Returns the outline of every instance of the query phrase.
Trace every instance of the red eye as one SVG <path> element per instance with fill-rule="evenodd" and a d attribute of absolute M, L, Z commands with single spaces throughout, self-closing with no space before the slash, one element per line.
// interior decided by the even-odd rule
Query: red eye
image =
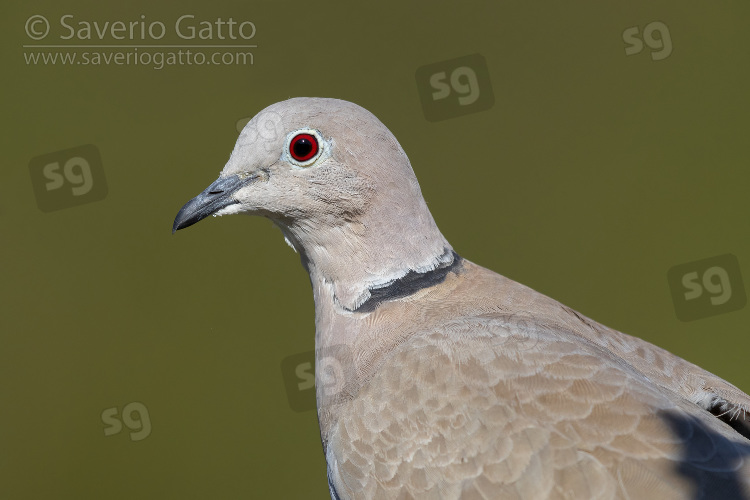
<path fill-rule="evenodd" d="M 306 133 L 302 133 L 295 136 L 290 143 L 289 150 L 290 155 L 298 162 L 304 162 L 309 160 L 315 156 L 318 152 L 319 146 L 316 137 L 311 134 Z"/>

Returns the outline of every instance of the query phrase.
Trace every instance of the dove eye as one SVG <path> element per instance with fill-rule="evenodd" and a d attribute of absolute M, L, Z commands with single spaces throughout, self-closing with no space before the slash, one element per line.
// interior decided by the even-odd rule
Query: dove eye
<path fill-rule="evenodd" d="M 314 135 L 306 133 L 300 133 L 291 140 L 289 147 L 289 153 L 292 158 L 298 162 L 302 163 L 307 162 L 315 157 L 319 150 L 319 146 L 317 138 Z"/>
<path fill-rule="evenodd" d="M 299 167 L 304 168 L 311 167 L 321 159 L 329 156 L 330 148 L 330 141 L 324 138 L 322 134 L 317 129 L 304 127 L 290 132 L 287 136 L 284 149 L 282 151 L 282 159 L 295 167 Z"/>

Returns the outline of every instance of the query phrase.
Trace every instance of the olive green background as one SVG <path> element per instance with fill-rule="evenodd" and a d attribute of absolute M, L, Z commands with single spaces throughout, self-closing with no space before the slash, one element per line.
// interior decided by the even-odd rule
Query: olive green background
<path fill-rule="evenodd" d="M 728 253 L 736 255 L 746 279 L 750 279 L 748 136 L 750 129 L 750 3 L 598 2 L 393 3 L 245 2 L 218 0 L 158 6 L 148 2 L 50 2 L 2 7 L 2 161 L 0 187 L 0 499 L 67 498 L 327 498 L 328 492 L 315 412 L 292 412 L 285 393 L 280 361 L 313 348 L 313 302 L 308 277 L 278 231 L 266 220 L 241 216 L 211 219 L 171 236 L 172 221 L 180 207 L 217 177 L 237 138 L 235 123 L 272 103 L 294 96 L 327 96 L 353 101 L 372 111 L 393 131 L 410 157 L 431 210 L 443 233 L 462 256 L 528 285 L 608 325 L 649 340 L 749 390 L 750 308 L 688 322 L 677 320 L 666 275 L 670 267 Z M 24 22 L 34 14 L 55 20 L 72 13 L 74 21 L 159 20 L 169 27 L 181 14 L 194 14 L 197 20 L 250 20 L 257 26 L 253 66 L 102 66 L 26 65 Z M 436 122 L 425 121 L 414 73 L 421 67 L 476 53 L 486 58 L 495 101 L 489 110 Z M 99 148 L 108 190 L 105 199 L 44 214 L 37 205 L 28 168 L 32 158 L 88 143 Z M 625 55 L 624 30 L 661 20 L 669 29 L 674 51 L 666 59 L 653 61 L 647 45 L 640 54 Z M 142 441 L 130 441 L 130 429 L 105 437 L 102 411 L 139 401 L 147 408 L 153 431 Z M 190 43 L 168 35 L 161 43 Z"/>

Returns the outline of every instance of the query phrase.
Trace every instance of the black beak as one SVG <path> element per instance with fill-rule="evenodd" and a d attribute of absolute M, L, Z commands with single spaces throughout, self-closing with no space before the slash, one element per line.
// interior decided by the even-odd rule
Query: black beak
<path fill-rule="evenodd" d="M 200 194 L 185 204 L 178 213 L 174 221 L 172 232 L 188 227 L 213 214 L 221 209 L 230 205 L 238 203 L 232 196 L 238 189 L 255 180 L 256 176 L 252 176 L 241 179 L 238 175 L 234 175 L 227 177 L 221 177 L 214 182 Z"/>

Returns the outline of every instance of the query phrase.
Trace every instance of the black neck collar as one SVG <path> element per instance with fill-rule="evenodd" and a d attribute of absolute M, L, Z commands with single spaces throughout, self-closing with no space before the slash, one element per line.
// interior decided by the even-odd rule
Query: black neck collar
<path fill-rule="evenodd" d="M 452 250 L 446 249 L 444 253 L 451 253 L 453 257 L 452 261 L 444 264 L 435 269 L 422 273 L 411 270 L 404 276 L 386 285 L 376 288 L 370 288 L 370 297 L 366 301 L 353 311 L 360 313 L 371 312 L 377 308 L 381 303 L 410 296 L 420 290 L 434 286 L 443 282 L 450 272 L 458 272 L 462 264 L 463 259 L 458 254 Z"/>

